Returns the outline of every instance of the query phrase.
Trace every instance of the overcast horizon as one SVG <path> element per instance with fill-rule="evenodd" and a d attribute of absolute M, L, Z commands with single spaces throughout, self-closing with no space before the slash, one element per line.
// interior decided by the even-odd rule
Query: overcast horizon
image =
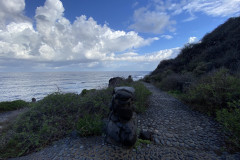
<path fill-rule="evenodd" d="M 240 15 L 240 0 L 197 0 L 193 1 L 187 0 L 178 1 L 174 0 L 148 0 L 144 1 L 136 0 L 120 0 L 116 1 L 108 0 L 96 1 L 98 0 L 83 0 L 79 1 L 67 0 L 40 0 L 36 1 L 28 0 L 0 0 L 0 72 L 58 72 L 101 71 L 153 71 L 157 66 L 161 60 L 173 58 L 177 56 L 184 45 L 199 42 L 203 36 L 211 31 L 231 17 L 235 17 Z"/>

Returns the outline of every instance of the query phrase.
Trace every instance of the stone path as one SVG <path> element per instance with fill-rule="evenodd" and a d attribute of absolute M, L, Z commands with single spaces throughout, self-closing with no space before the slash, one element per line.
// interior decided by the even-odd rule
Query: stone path
<path fill-rule="evenodd" d="M 53 159 L 57 160 L 66 159 L 139 159 L 165 159 L 163 160 L 172 159 L 200 159 L 198 160 L 207 159 L 240 159 L 240 153 L 235 154 L 231 154 L 224 152 L 224 148 L 226 148 L 224 141 L 225 136 L 223 134 L 220 130 L 220 126 L 212 119 L 195 111 L 192 111 L 186 106 L 174 98 L 159 90 L 150 84 L 145 84 L 149 90 L 151 90 L 153 94 L 150 98 L 150 106 L 146 113 L 138 116 L 138 128 L 141 129 L 150 131 L 154 133 L 153 137 L 154 141 L 148 145 L 141 145 L 137 150 L 133 148 L 129 149 L 123 148 L 119 146 L 104 144 L 103 137 L 100 136 L 96 137 L 83 138 L 75 137 L 70 137 L 57 141 L 52 145 L 36 153 L 33 153 L 24 157 L 17 158 L 15 159 L 22 160 L 28 159 L 35 160 L 48 160 Z"/>

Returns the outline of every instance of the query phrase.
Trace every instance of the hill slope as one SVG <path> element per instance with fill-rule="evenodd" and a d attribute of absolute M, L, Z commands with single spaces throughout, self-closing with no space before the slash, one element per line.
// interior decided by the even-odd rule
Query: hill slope
<path fill-rule="evenodd" d="M 197 76 L 201 75 L 214 69 L 219 69 L 217 68 L 225 67 L 233 72 L 240 71 L 240 17 L 235 18 L 231 18 L 226 22 L 218 27 L 213 31 L 205 35 L 202 39 L 200 43 L 194 44 L 189 44 L 184 47 L 180 53 L 175 59 L 167 60 L 162 61 L 157 67 L 151 74 L 150 77 L 154 78 L 158 78 L 155 80 L 160 80 L 162 76 L 164 77 L 170 73 L 174 72 L 175 73 L 183 73 L 190 72 Z"/>
<path fill-rule="evenodd" d="M 233 147 L 228 147 L 232 150 L 240 150 L 240 17 L 231 18 L 226 22 L 218 27 L 213 31 L 205 35 L 199 43 L 186 45 L 175 59 L 166 60 L 162 61 L 152 73 L 144 78 L 145 81 L 153 83 L 159 88 L 168 92 L 191 106 L 195 109 L 213 116 L 225 127 L 225 129 L 231 132 L 232 137 L 228 140 Z"/>

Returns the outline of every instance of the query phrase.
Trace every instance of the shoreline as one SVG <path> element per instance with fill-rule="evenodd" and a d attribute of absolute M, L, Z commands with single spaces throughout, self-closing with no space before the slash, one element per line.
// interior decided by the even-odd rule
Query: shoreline
<path fill-rule="evenodd" d="M 96 89 L 100 88 L 107 87 L 109 79 L 113 77 L 122 77 L 126 78 L 131 74 L 134 80 L 138 80 L 150 73 L 141 71 L 137 72 L 130 72 L 126 71 L 126 72 L 84 72 L 74 73 L 66 72 L 50 73 L 46 72 L 40 73 L 19 73 L 17 74 L 7 73 L 7 75 L 3 74 L 0 74 L 0 78 L 1 80 L 0 84 L 1 86 L 0 95 L 2 95 L 0 98 L 0 102 L 6 101 L 21 100 L 25 101 L 30 102 L 33 97 L 39 100 L 52 93 L 58 91 L 58 87 L 62 92 L 72 93 L 76 93 L 80 94 L 83 89 Z"/>

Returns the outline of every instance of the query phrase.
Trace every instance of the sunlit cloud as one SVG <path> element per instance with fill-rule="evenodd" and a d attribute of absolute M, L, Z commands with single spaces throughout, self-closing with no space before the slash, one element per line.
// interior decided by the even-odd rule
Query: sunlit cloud
<path fill-rule="evenodd" d="M 46 0 L 44 6 L 37 7 L 35 17 L 36 27 L 33 27 L 33 22 L 30 21 L 28 17 L 24 16 L 25 1 L 21 0 L 10 0 L 6 3 L 0 0 L 0 4 L 4 4 L 1 8 L 0 15 L 1 19 L 0 38 L 0 57 L 3 59 L 12 59 L 13 64 L 14 62 L 24 60 L 21 62 L 31 61 L 37 63 L 46 64 L 48 67 L 50 63 L 58 69 L 60 66 L 83 63 L 87 67 L 94 67 L 106 61 L 119 61 L 120 59 L 116 54 L 120 52 L 125 53 L 138 48 L 149 45 L 154 41 L 159 40 L 157 37 L 145 38 L 139 36 L 137 32 L 133 31 L 126 32 L 109 28 L 107 24 L 103 25 L 99 25 L 92 17 L 87 17 L 84 15 L 78 16 L 72 24 L 68 19 L 64 17 L 64 8 L 60 0 Z M 142 59 L 141 55 L 134 55 L 134 58 L 122 58 L 125 60 L 133 60 L 140 61 L 137 59 Z M 129 57 L 131 55 L 123 54 L 121 55 Z M 7 14 L 11 15 L 9 19 Z"/>
<path fill-rule="evenodd" d="M 189 37 L 188 42 L 189 44 L 194 43 L 196 43 L 198 41 L 197 37 Z"/>

